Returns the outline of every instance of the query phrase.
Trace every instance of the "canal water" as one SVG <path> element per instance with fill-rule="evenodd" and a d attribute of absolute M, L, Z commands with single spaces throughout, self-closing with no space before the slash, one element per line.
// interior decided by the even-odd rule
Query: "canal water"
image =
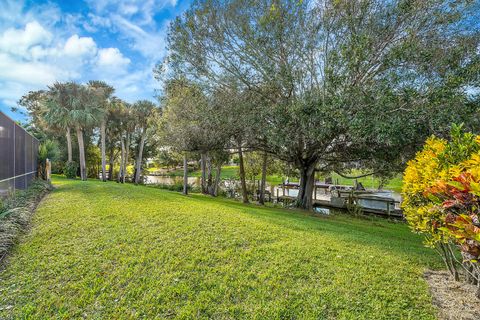
<path fill-rule="evenodd" d="M 149 175 L 145 177 L 145 183 L 150 185 L 155 184 L 166 185 L 183 184 L 183 177 L 179 176 L 159 176 Z M 266 190 L 269 190 L 271 192 L 272 198 L 277 196 L 277 191 L 280 196 L 284 195 L 282 189 L 276 186 L 270 185 L 267 182 L 266 186 Z M 194 187 L 199 187 L 201 182 L 200 181 L 200 177 L 188 177 L 188 184 Z M 298 195 L 298 190 L 292 189 L 288 189 L 284 191 L 286 196 L 295 197 Z M 228 187 L 231 182 L 225 179 L 219 187 L 224 189 Z M 321 196 L 319 191 L 317 195 Z"/>
<path fill-rule="evenodd" d="M 146 178 L 145 183 L 148 184 L 175 185 L 173 184 L 183 183 L 183 177 L 179 176 L 159 176 L 147 175 Z M 200 178 L 198 177 L 188 177 L 188 183 L 189 185 L 198 186 L 200 185 Z"/>

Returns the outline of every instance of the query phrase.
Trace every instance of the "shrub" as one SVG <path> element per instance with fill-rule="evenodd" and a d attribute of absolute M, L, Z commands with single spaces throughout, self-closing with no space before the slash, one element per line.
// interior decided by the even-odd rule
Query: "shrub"
<path fill-rule="evenodd" d="M 241 189 L 240 182 L 234 178 L 228 178 L 230 179 L 226 179 L 221 182 L 223 188 L 218 188 L 223 191 L 225 196 L 229 198 L 239 198 L 241 194 Z"/>
<path fill-rule="evenodd" d="M 65 176 L 69 179 L 75 179 L 77 174 L 78 168 L 78 164 L 74 161 L 70 161 L 65 164 L 64 171 Z"/>
<path fill-rule="evenodd" d="M 23 191 L 18 191 L 2 201 L 2 205 L 0 208 L 0 260 L 4 257 L 10 248 L 14 245 L 19 233 L 23 231 L 27 226 L 31 216 L 38 202 L 52 187 L 48 182 L 41 180 L 35 180 L 27 190 Z"/>
<path fill-rule="evenodd" d="M 450 141 L 433 137 L 427 140 L 423 149 L 409 162 L 404 174 L 403 195 L 403 208 L 407 221 L 414 230 L 424 235 L 426 244 L 436 249 L 442 256 L 447 267 L 454 276 L 459 280 L 458 267 L 462 266 L 461 272 L 467 280 L 479 285 L 476 296 L 480 297 L 480 223 L 479 219 L 480 209 L 480 136 L 462 132 L 462 126 L 453 126 Z M 455 248 L 461 252 L 462 260 L 458 261 L 455 252 Z"/>
<path fill-rule="evenodd" d="M 363 211 L 362 207 L 358 203 L 358 201 L 355 195 L 355 193 L 353 189 L 349 194 L 345 204 L 346 204 L 347 212 L 348 210 L 349 214 L 356 216 L 358 216 L 362 215 Z"/>

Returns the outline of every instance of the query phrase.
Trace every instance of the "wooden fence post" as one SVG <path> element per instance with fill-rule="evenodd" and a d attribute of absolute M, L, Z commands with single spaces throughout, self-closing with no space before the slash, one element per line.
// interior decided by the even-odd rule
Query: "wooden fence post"
<path fill-rule="evenodd" d="M 46 178 L 47 182 L 51 182 L 51 163 L 49 159 L 46 159 L 46 163 L 45 170 Z"/>

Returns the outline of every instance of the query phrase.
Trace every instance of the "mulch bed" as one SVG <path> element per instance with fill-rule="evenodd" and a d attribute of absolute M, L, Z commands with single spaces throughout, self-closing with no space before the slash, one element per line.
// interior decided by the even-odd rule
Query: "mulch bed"
<path fill-rule="evenodd" d="M 456 282 L 447 271 L 429 271 L 425 273 L 425 278 L 429 284 L 434 304 L 439 309 L 439 319 L 446 320 L 480 320 L 480 299 L 475 297 L 476 286 L 462 282 Z"/>

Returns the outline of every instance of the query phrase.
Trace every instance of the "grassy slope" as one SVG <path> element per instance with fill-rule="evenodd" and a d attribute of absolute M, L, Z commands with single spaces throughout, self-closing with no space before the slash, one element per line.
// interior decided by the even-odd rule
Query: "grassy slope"
<path fill-rule="evenodd" d="M 57 189 L 39 206 L 30 232 L 15 249 L 5 270 L 0 275 L 0 318 L 125 318 L 213 318 L 217 319 L 246 318 L 271 319 L 287 318 L 354 319 L 435 319 L 435 313 L 422 273 L 424 269 L 441 267 L 440 261 L 432 251 L 423 247 L 419 238 L 410 232 L 405 225 L 378 220 L 363 220 L 344 217 L 315 217 L 300 212 L 265 208 L 197 195 L 186 198 L 177 193 L 140 186 L 111 183 L 70 181 L 56 177 Z"/>

